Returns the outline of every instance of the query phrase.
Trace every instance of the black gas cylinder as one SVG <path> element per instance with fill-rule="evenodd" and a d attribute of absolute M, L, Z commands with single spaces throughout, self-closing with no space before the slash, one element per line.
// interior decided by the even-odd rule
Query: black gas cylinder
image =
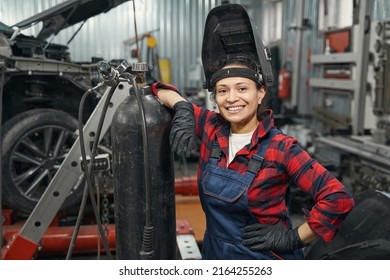
<path fill-rule="evenodd" d="M 116 230 L 116 259 L 141 259 L 140 255 L 145 224 L 146 201 L 144 175 L 145 168 L 149 168 L 151 219 L 151 223 L 154 228 L 153 258 L 159 260 L 176 259 L 176 228 L 175 205 L 174 178 L 173 157 L 170 149 L 169 138 L 172 116 L 169 110 L 158 102 L 147 85 L 138 89 L 143 105 L 147 130 L 149 155 L 148 166 L 144 166 L 144 152 L 142 126 L 143 120 L 140 113 L 134 88 L 131 88 L 129 96 L 118 107 L 113 117 L 111 128 L 114 187 L 115 220 Z"/>

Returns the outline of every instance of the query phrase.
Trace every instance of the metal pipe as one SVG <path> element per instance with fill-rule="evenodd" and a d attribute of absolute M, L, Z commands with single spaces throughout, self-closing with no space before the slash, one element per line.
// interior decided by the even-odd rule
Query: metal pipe
<path fill-rule="evenodd" d="M 193 195 L 198 195 L 198 188 L 197 177 L 195 176 L 191 176 L 189 177 L 184 177 L 175 179 L 175 194 L 178 195 L 190 196 Z"/>
<path fill-rule="evenodd" d="M 358 156 L 369 161 L 378 163 L 390 169 L 390 160 L 386 158 L 372 153 L 373 152 L 366 151 L 362 149 L 361 144 L 345 139 L 341 137 L 317 137 L 316 142 L 322 143 L 345 152 L 353 154 Z"/>
<path fill-rule="evenodd" d="M 361 0 L 359 3 L 359 22 L 357 27 L 356 25 L 354 31 L 358 31 L 358 39 L 355 45 L 355 49 L 354 51 L 360 61 L 355 68 L 355 78 L 354 101 L 354 117 L 352 120 L 352 129 L 353 135 L 364 135 L 365 104 L 367 92 L 367 75 L 369 59 L 369 46 L 370 34 L 371 16 L 373 8 L 373 1 L 365 0 Z"/>
<path fill-rule="evenodd" d="M 294 50 L 293 72 L 292 79 L 292 92 L 291 105 L 292 109 L 297 106 L 300 90 L 301 67 L 302 61 L 302 46 L 303 24 L 304 10 L 305 4 L 305 0 L 296 0 L 296 28 L 295 30 L 296 34 Z"/>
<path fill-rule="evenodd" d="M 38 252 L 39 257 L 47 255 L 62 254 L 66 253 L 71 243 L 74 230 L 74 226 L 50 226 L 42 237 Z M 73 252 L 78 254 L 83 253 L 94 253 L 97 249 L 97 240 L 100 239 L 96 225 L 83 225 L 81 227 L 74 245 Z M 115 251 L 115 224 L 109 224 L 107 237 L 110 251 Z M 20 225 L 11 225 L 6 227 L 4 235 L 5 239 L 11 239 L 20 229 Z M 104 249 L 102 245 L 102 253 Z"/>

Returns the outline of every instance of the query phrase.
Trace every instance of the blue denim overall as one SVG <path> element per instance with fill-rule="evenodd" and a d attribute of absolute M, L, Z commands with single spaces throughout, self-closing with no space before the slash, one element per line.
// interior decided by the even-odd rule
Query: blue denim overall
<path fill-rule="evenodd" d="M 249 210 L 248 203 L 248 189 L 261 167 L 263 161 L 265 152 L 271 140 L 277 134 L 281 132 L 276 129 L 272 129 L 268 135 L 263 141 L 257 154 L 253 155 L 249 162 L 247 170 L 245 174 L 241 174 L 233 170 L 217 166 L 221 151 L 218 142 L 213 142 L 213 147 L 209 161 L 202 172 L 200 178 L 199 193 L 201 201 L 206 217 L 206 230 L 202 247 L 202 259 L 303 259 L 302 250 L 296 250 L 290 253 L 277 254 L 271 251 L 255 252 L 243 245 L 241 237 L 243 228 L 258 221 Z"/>

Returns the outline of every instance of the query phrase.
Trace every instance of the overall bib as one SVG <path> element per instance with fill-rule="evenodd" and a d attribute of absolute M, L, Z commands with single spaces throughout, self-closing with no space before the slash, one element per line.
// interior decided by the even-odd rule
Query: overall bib
<path fill-rule="evenodd" d="M 217 166 L 221 152 L 218 142 L 213 142 L 213 147 L 210 158 L 201 174 L 199 189 L 199 193 L 201 201 L 206 217 L 206 230 L 202 247 L 202 259 L 208 259 L 303 259 L 303 253 L 300 249 L 290 253 L 276 253 L 269 251 L 256 252 L 251 250 L 242 244 L 241 234 L 244 227 L 257 222 L 253 214 L 249 212 L 248 199 L 248 189 L 261 168 L 265 152 L 271 140 L 277 134 L 281 132 L 273 128 L 263 141 L 257 154 L 253 155 L 249 163 L 245 174 L 241 174 L 230 169 Z"/>

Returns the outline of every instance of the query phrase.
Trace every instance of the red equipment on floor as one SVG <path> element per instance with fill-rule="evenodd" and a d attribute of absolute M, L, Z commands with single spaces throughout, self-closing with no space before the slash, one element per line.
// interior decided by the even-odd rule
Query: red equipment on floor
<path fill-rule="evenodd" d="M 15 220 L 15 211 L 11 209 L 3 209 L 2 214 L 4 218 L 3 229 L 2 260 L 24 260 L 40 258 L 42 259 L 61 256 L 65 255 L 71 242 L 74 226 L 65 225 L 61 225 L 61 219 L 66 218 L 66 213 L 59 213 L 54 219 L 51 224 L 42 237 L 39 243 L 32 242 L 19 234 L 24 225 L 25 220 Z M 105 254 L 105 250 L 102 243 L 98 244 L 99 234 L 96 224 L 92 223 L 90 224 L 84 224 L 80 227 L 74 247 L 73 251 L 74 255 L 81 255 L 97 253 L 100 249 L 100 254 Z M 175 179 L 175 191 L 176 195 L 189 196 L 197 196 L 198 192 L 197 185 L 197 178 L 194 176 Z M 187 236 L 194 240 L 195 233 L 188 219 L 178 218 L 176 221 L 176 235 L 182 237 Z M 110 250 L 115 254 L 116 244 L 115 239 L 116 233 L 114 224 L 108 224 L 106 229 L 105 229 Z M 193 258 L 199 258 L 198 254 Z"/>

